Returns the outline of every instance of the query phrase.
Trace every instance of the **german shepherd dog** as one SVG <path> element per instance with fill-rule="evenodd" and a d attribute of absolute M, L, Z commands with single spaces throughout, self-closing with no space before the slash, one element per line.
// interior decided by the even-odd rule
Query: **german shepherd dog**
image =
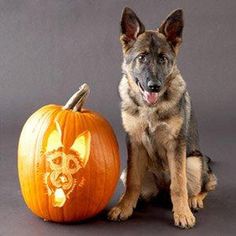
<path fill-rule="evenodd" d="M 190 209 L 203 208 L 203 200 L 209 191 L 215 190 L 217 180 L 209 166 L 210 159 L 201 153 L 199 146 L 198 132 L 189 94 L 186 88 L 186 84 L 177 68 L 176 59 L 182 40 L 182 32 L 184 24 L 182 10 L 178 9 L 171 13 L 157 30 L 146 30 L 143 24 L 131 9 L 125 8 L 122 13 L 121 24 L 121 41 L 124 58 L 122 68 L 123 75 L 119 87 L 119 91 L 121 98 L 121 110 L 123 125 L 127 135 L 128 160 L 126 180 L 126 189 L 117 206 L 113 207 L 108 214 L 108 219 L 115 221 L 124 220 L 131 216 L 139 198 L 147 200 L 157 195 L 159 191 L 165 189 L 169 191 L 173 207 L 173 216 L 175 225 L 184 228 L 194 227 L 195 217 Z"/>

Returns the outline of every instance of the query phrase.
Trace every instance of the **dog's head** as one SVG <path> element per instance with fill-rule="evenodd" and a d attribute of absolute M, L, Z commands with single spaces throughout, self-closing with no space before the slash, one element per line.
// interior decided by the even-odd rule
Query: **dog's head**
<path fill-rule="evenodd" d="M 121 35 L 120 39 L 122 44 L 124 59 L 123 65 L 122 67 L 123 71 L 128 77 L 130 85 L 134 91 L 142 96 L 144 102 L 151 106 L 157 103 L 159 97 L 162 93 L 163 89 L 168 78 L 173 71 L 176 61 L 176 57 L 182 40 L 183 20 L 183 13 L 181 9 L 176 10 L 170 14 L 157 30 L 150 31 L 146 31 L 144 26 L 134 12 L 129 8 L 125 8 L 123 11 L 121 21 Z"/>

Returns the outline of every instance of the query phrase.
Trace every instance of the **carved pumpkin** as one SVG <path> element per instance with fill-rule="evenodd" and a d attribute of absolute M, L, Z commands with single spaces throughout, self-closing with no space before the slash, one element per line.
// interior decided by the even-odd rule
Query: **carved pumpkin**
<path fill-rule="evenodd" d="M 113 194 L 118 180 L 119 174 L 120 162 L 117 142 L 113 130 L 106 120 L 97 113 L 81 108 L 89 92 L 89 88 L 85 83 L 76 94 L 74 94 L 64 107 L 56 105 L 46 105 L 34 113 L 28 120 L 24 126 L 20 137 L 18 149 L 18 168 L 21 190 L 25 201 L 27 205 L 36 215 L 50 221 L 61 222 L 69 222 L 82 220 L 94 216 L 106 206 Z"/>

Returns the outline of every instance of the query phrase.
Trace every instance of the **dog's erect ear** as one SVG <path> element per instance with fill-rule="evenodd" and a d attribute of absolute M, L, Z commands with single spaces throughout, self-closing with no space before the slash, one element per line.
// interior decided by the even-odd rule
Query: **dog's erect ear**
<path fill-rule="evenodd" d="M 60 125 L 56 120 L 55 125 L 55 127 L 51 133 L 49 134 L 46 147 L 46 152 L 49 152 L 54 151 L 61 147 L 63 147 L 62 140 L 62 133 Z"/>
<path fill-rule="evenodd" d="M 82 166 L 85 167 L 89 159 L 90 154 L 91 138 L 91 133 L 89 131 L 85 131 L 77 137 L 71 147 L 71 150 L 73 150 L 78 153 L 81 161 Z"/>
<path fill-rule="evenodd" d="M 183 10 L 181 9 L 177 9 L 168 16 L 167 18 L 162 24 L 159 29 L 159 32 L 165 35 L 167 39 L 174 47 L 175 48 L 179 46 L 181 44 L 182 40 L 182 33 L 184 25 L 183 14 Z"/>
<path fill-rule="evenodd" d="M 138 36 L 138 35 L 142 34 L 145 30 L 145 28 L 144 26 L 134 12 L 130 8 L 126 7 L 123 11 L 122 13 L 121 22 L 121 40 L 123 47 L 129 48 L 134 43 Z"/>

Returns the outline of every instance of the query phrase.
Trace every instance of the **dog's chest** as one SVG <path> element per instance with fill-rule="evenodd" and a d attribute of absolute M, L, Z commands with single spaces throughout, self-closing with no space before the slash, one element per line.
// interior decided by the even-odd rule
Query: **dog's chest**
<path fill-rule="evenodd" d="M 134 116 L 126 112 L 122 112 L 122 115 L 123 125 L 126 131 L 133 139 L 139 143 L 143 138 L 143 136 L 147 136 L 150 138 L 154 139 L 158 143 L 164 143 L 169 141 L 167 140 L 173 139 L 178 133 L 180 125 L 181 127 L 181 122 L 178 116 L 173 116 L 166 119 L 160 119 L 160 117 L 157 112 L 156 109 L 152 108 L 145 108 L 145 107 L 139 109 L 139 115 Z"/>
<path fill-rule="evenodd" d="M 129 134 L 131 138 L 135 141 L 139 143 L 141 142 L 145 147 L 147 151 L 151 161 L 151 165 L 154 163 L 156 167 L 162 169 L 166 169 L 168 166 L 166 154 L 166 150 L 169 142 L 173 141 L 177 137 L 182 124 L 179 116 L 172 116 L 165 119 L 160 119 L 160 117 L 155 109 L 148 108 L 144 108 L 139 110 L 139 116 L 131 116 L 126 113 L 122 114 L 124 127 Z"/>
<path fill-rule="evenodd" d="M 166 150 L 168 143 L 173 137 L 172 129 L 171 124 L 167 121 L 169 120 L 161 120 L 158 115 L 156 111 L 148 110 L 147 110 L 142 113 L 143 116 L 142 119 L 145 123 L 145 129 L 142 135 L 142 142 L 146 149 L 150 158 L 149 159 L 149 170 L 153 172 L 155 174 L 166 173 L 165 175 L 169 173 L 169 169 L 168 160 L 166 154 Z"/>

